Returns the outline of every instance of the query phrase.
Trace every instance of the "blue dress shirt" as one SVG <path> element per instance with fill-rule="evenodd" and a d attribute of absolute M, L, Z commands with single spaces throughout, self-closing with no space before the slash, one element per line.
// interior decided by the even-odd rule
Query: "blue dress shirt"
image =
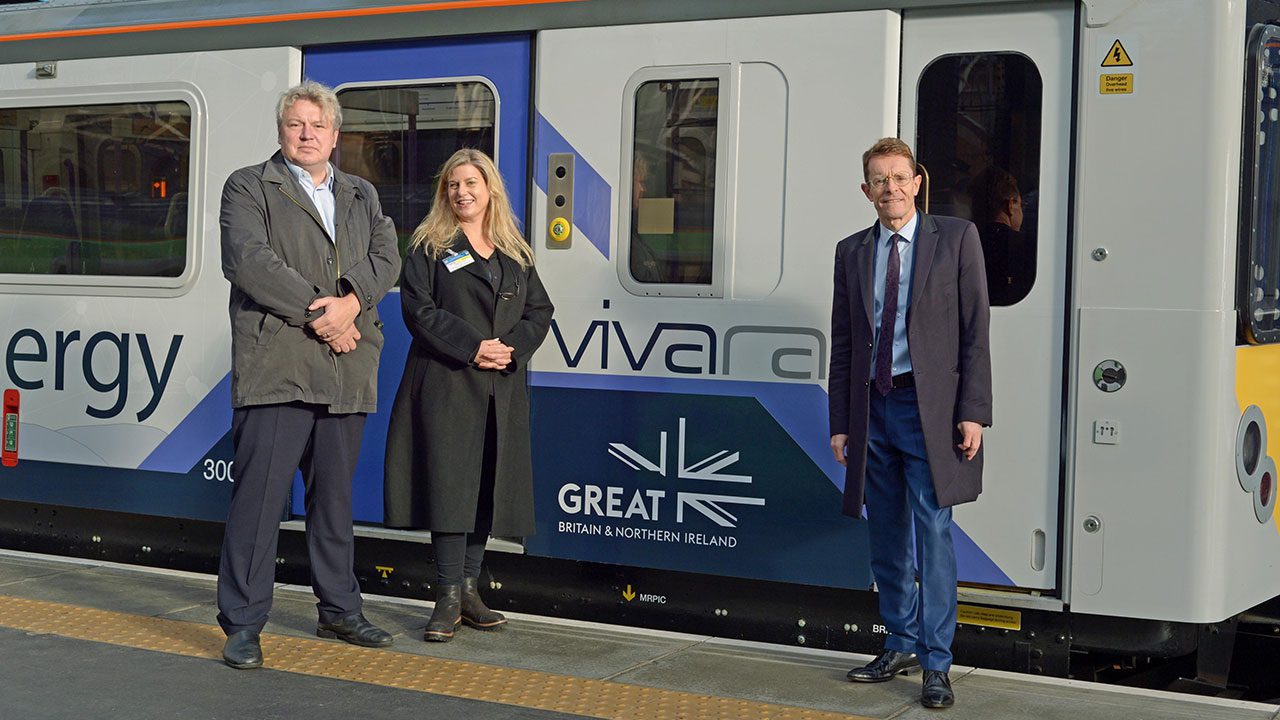
<path fill-rule="evenodd" d="M 917 210 L 897 234 L 903 239 L 898 242 L 900 265 L 897 316 L 894 323 L 894 333 L 892 341 L 892 372 L 895 376 L 912 370 L 907 339 L 907 327 L 906 320 L 909 307 L 913 266 L 913 253 L 915 236 L 918 228 L 919 213 Z M 884 303 L 885 281 L 889 252 L 889 244 L 894 232 L 879 223 L 875 249 L 874 281 L 873 328 L 875 343 L 871 357 L 876 357 L 880 340 L 879 334 Z M 873 362 L 870 377 L 874 380 L 875 367 Z"/>
<path fill-rule="evenodd" d="M 309 172 L 285 159 L 286 165 L 293 173 L 304 191 L 311 200 L 322 221 L 331 243 L 336 242 L 335 215 L 335 202 L 333 190 L 334 176 L 332 165 L 328 163 L 326 178 L 319 186 L 315 185 Z"/>

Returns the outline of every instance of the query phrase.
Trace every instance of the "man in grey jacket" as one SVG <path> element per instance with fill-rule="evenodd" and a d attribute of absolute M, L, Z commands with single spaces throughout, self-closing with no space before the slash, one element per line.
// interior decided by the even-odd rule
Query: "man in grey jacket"
<path fill-rule="evenodd" d="M 219 622 L 228 637 L 223 652 L 225 663 L 240 670 L 262 666 L 259 638 L 271 605 L 279 524 L 296 468 L 302 471 L 306 489 L 307 541 L 319 616 L 317 635 L 369 647 L 390 646 L 393 637 L 363 618 L 359 585 L 353 570 L 352 481 L 366 414 L 375 410 L 377 367 L 383 340 L 376 305 L 397 280 L 401 264 L 392 221 L 382 214 L 376 191 L 368 181 L 339 171 L 329 163 L 341 122 L 341 110 L 334 92 L 310 80 L 285 92 L 276 108 L 280 150 L 266 162 L 235 171 L 224 185 L 220 218 L 223 272 L 231 284 L 233 442 L 235 484 L 225 531 L 218 581 Z"/>

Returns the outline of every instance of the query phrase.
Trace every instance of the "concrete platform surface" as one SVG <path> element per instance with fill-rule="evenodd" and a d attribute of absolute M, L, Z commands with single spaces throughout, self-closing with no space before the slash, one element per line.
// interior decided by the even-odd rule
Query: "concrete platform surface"
<path fill-rule="evenodd" d="M 309 720 L 432 717 L 474 720 L 577 718 L 837 718 L 993 720 L 1280 720 L 1280 708 L 1262 704 L 1136 690 L 957 667 L 951 672 L 958 705 L 944 712 L 919 707 L 919 674 L 876 685 L 848 684 L 844 673 L 869 659 L 863 656 L 517 615 L 503 631 L 486 633 L 463 628 L 451 643 L 437 644 L 420 640 L 431 603 L 366 596 L 366 616 L 396 636 L 392 649 L 372 650 L 316 639 L 314 599 L 309 588 L 278 585 L 272 618 L 264 632 L 265 669 L 237 672 L 220 663 L 221 633 L 215 624 L 214 577 L 4 551 L 0 551 L 0 678 L 0 718 L 124 718 L 141 720 L 177 718 L 305 718 Z"/>

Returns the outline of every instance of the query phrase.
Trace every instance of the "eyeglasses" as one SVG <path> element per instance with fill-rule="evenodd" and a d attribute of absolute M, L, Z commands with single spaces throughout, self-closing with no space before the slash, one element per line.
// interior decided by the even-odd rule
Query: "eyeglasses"
<path fill-rule="evenodd" d="M 868 179 L 868 185 L 873 189 L 878 190 L 883 189 L 891 179 L 895 187 L 905 187 L 913 181 L 915 176 L 908 173 L 899 173 L 891 176 L 878 176 Z"/>
<path fill-rule="evenodd" d="M 498 298 L 502 300 L 510 300 L 515 298 L 520 293 L 520 286 L 517 280 L 513 290 L 500 292 L 498 294 Z"/>

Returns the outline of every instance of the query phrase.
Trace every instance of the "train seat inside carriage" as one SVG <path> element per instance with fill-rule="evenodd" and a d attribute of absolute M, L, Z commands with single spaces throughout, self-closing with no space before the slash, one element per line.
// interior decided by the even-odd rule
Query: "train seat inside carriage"
<path fill-rule="evenodd" d="M 31 267 L 14 269 L 57 274 L 67 273 L 67 267 L 79 265 L 71 255 L 78 256 L 81 238 L 70 194 L 63 187 L 49 187 L 39 196 L 31 200 L 23 210 L 16 234 L 18 257 L 31 255 L 33 261 L 40 254 L 32 250 L 39 244 L 48 244 L 50 239 L 65 242 L 67 247 L 66 255 L 54 257 L 48 268 Z"/>
<path fill-rule="evenodd" d="M 76 239 L 80 238 L 70 195 L 66 190 L 60 187 L 50 187 L 26 206 L 19 228 L 18 237 L 22 240 L 33 241 L 37 238 L 51 236 Z"/>
<path fill-rule="evenodd" d="M 21 266 L 6 267 L 5 271 L 55 274 L 78 274 L 172 276 L 180 275 L 185 264 L 184 253 L 122 252 L 124 246 L 141 243 L 160 243 L 185 239 L 187 231 L 188 192 L 180 191 L 167 198 L 151 198 L 132 193 L 108 193 L 81 192 L 78 204 L 64 187 L 54 186 L 47 189 L 14 215 L 16 228 L 10 259 L 22 259 Z M 115 253 L 109 248 L 117 245 Z"/>
<path fill-rule="evenodd" d="M 163 223 L 164 236 L 171 238 L 185 237 L 187 232 L 187 204 L 188 192 L 182 191 L 174 194 L 170 199 Z"/>

